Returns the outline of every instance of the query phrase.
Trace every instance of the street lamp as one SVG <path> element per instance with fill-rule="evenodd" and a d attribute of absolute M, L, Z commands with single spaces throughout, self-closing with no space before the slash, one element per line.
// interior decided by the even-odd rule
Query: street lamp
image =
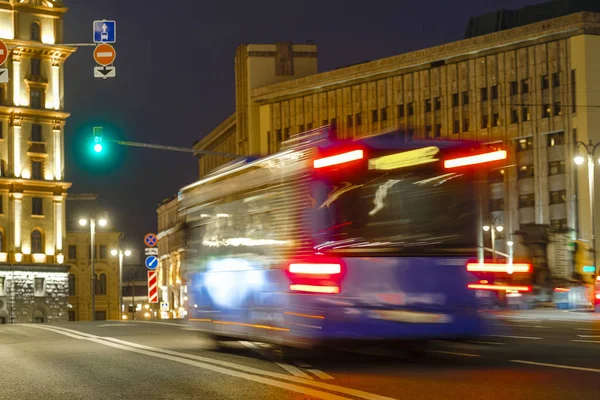
<path fill-rule="evenodd" d="M 593 144 L 590 139 L 588 144 L 579 141 L 575 144 L 579 154 L 573 158 L 576 165 L 582 165 L 585 161 L 585 157 L 587 154 L 588 166 L 588 180 L 590 203 L 591 238 L 591 250 L 592 254 L 594 271 L 596 271 L 595 230 L 594 200 L 595 194 L 595 189 L 594 185 L 595 181 L 594 158 L 594 154 L 600 143 Z M 581 154 L 582 149 L 584 149 L 586 153 Z"/>
<path fill-rule="evenodd" d="M 100 218 L 97 222 L 96 217 L 91 217 L 89 220 L 85 218 L 81 218 L 79 221 L 80 226 L 85 227 L 89 222 L 90 230 L 91 245 L 90 247 L 91 269 L 91 321 L 95 321 L 95 289 L 96 289 L 95 285 L 96 281 L 95 276 L 95 244 L 96 222 L 99 226 L 103 227 L 107 225 L 107 220 L 104 218 Z"/>
<path fill-rule="evenodd" d="M 491 232 L 492 252 L 492 260 L 494 260 L 494 262 L 496 257 L 495 240 L 495 232 L 502 232 L 505 228 L 501 225 L 497 225 L 497 219 L 493 217 L 492 224 L 490 225 L 485 225 L 481 228 L 486 232 Z"/>
<path fill-rule="evenodd" d="M 122 282 L 123 280 L 123 256 L 129 257 L 131 255 L 131 251 L 128 249 L 124 250 L 118 249 L 111 249 L 111 255 L 116 256 L 118 255 L 119 267 L 119 315 L 122 315 L 124 310 L 123 307 Z"/>

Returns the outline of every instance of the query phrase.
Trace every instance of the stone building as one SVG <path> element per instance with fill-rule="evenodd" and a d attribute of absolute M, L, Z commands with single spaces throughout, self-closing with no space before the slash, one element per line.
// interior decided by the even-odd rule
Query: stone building
<path fill-rule="evenodd" d="M 495 249 L 508 254 L 508 241 L 522 234 L 528 226 L 541 226 L 564 232 L 571 239 L 591 237 L 590 202 L 586 167 L 577 167 L 572 161 L 577 152 L 576 142 L 599 142 L 600 106 L 600 9 L 597 2 L 560 0 L 513 12 L 509 15 L 476 17 L 470 21 L 466 39 L 426 49 L 316 74 L 316 47 L 312 45 L 296 49 L 296 45 L 241 45 L 236 54 L 236 108 L 234 114 L 195 144 L 195 149 L 249 155 L 266 155 L 277 151 L 284 140 L 297 133 L 328 124 L 336 124 L 339 136 L 352 138 L 395 131 L 400 141 L 415 138 L 437 138 L 477 140 L 487 146 L 507 148 L 509 156 L 506 165 L 492 174 L 485 218 L 505 228 L 496 238 Z M 230 160 L 223 157 L 199 154 L 200 177 Z M 515 255 L 527 253 L 525 240 L 516 244 Z M 568 280 L 573 271 L 570 266 L 560 269 Z"/>
<path fill-rule="evenodd" d="M 3 67 L 8 69 L 8 83 L 0 83 L 0 322 L 58 322 L 67 320 L 68 273 L 64 263 L 65 225 L 65 199 L 70 183 L 64 181 L 64 125 L 69 114 L 64 111 L 64 62 L 76 49 L 61 44 L 63 33 L 63 15 L 67 10 L 59 0 L 0 0 L 0 39 L 8 46 L 9 56 Z"/>

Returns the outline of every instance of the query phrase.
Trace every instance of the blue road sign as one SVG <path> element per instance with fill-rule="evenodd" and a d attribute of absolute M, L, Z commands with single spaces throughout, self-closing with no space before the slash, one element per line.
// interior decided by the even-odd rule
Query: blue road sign
<path fill-rule="evenodd" d="M 157 257 L 155 256 L 147 256 L 145 260 L 145 265 L 148 269 L 153 270 L 155 270 L 157 267 L 159 263 L 159 261 Z"/>
<path fill-rule="evenodd" d="M 116 43 L 116 21 L 97 20 L 93 22 L 93 34 L 95 43 Z"/>

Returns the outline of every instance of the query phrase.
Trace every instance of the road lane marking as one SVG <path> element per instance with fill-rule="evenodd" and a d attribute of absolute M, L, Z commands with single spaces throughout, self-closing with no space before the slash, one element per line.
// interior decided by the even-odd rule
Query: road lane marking
<path fill-rule="evenodd" d="M 72 334 L 68 332 L 60 332 L 60 333 L 72 338 L 80 340 L 85 339 L 87 339 L 88 338 L 77 335 Z M 42 326 L 34 326 L 37 328 L 45 330 L 52 332 L 57 333 L 55 330 L 48 327 Z M 27 325 L 23 325 L 28 327 L 30 327 Z"/>
<path fill-rule="evenodd" d="M 538 337 L 519 336 L 503 335 L 484 335 L 487 337 L 492 337 L 511 338 L 516 339 L 535 340 L 541 340 L 544 338 Z"/>
<path fill-rule="evenodd" d="M 576 330 L 585 331 L 600 331 L 600 328 L 576 328 Z"/>
<path fill-rule="evenodd" d="M 188 326 L 185 324 L 181 324 L 165 322 L 151 321 L 136 321 L 139 322 L 153 324 L 167 325 L 172 326 L 176 326 L 181 328 L 185 328 Z"/>
<path fill-rule="evenodd" d="M 571 340 L 571 342 L 589 343 L 600 343 L 600 341 L 586 340 Z"/>
<path fill-rule="evenodd" d="M 510 360 L 511 362 L 516 363 L 526 364 L 533 365 L 549 367 L 564 369 L 568 369 L 589 372 L 593 372 L 600 373 L 600 369 L 589 368 L 583 367 L 570 366 L 555 364 L 542 363 L 522 360 Z"/>
<path fill-rule="evenodd" d="M 578 337 L 585 338 L 600 338 L 600 335 L 577 335 Z"/>
<path fill-rule="evenodd" d="M 255 352 L 267 360 L 272 362 L 288 372 L 293 375 L 307 379 L 313 379 L 312 377 L 299 369 L 289 364 L 283 363 L 278 362 L 271 357 L 271 356 L 267 354 L 254 344 L 247 341 L 240 341 L 240 343 L 251 350 Z"/>
<path fill-rule="evenodd" d="M 306 370 L 323 380 L 331 380 L 335 379 L 334 377 L 320 370 L 316 369 L 308 369 Z"/>
<path fill-rule="evenodd" d="M 480 355 L 467 353 L 454 352 L 438 350 L 430 350 L 429 352 L 446 354 L 462 356 L 467 357 L 480 357 Z"/>
<path fill-rule="evenodd" d="M 122 327 L 136 327 L 140 325 L 138 324 L 125 324 L 117 323 L 115 324 L 110 324 L 96 325 L 99 327 L 113 327 L 117 326 Z"/>
<path fill-rule="evenodd" d="M 298 360 L 299 361 L 294 361 L 295 364 L 302 368 L 309 368 L 313 367 L 309 364 L 305 362 Z"/>
<path fill-rule="evenodd" d="M 258 377 L 254 375 L 262 375 L 327 390 L 369 400 L 393 400 L 392 398 L 359 390 L 326 383 L 259 369 L 221 360 L 159 348 L 147 346 L 114 338 L 93 335 L 70 329 L 55 326 L 51 328 L 42 327 L 49 330 L 53 330 L 58 334 L 63 334 L 71 332 L 80 335 L 80 338 L 109 346 L 121 346 L 125 350 L 135 352 L 141 352 L 148 355 L 158 357 L 164 356 L 165 357 L 174 356 L 175 360 L 179 359 L 182 363 L 199 361 L 203 361 L 204 363 L 196 363 L 210 367 L 205 369 L 217 368 L 225 374 L 232 372 L 238 373 L 238 371 L 231 371 L 231 368 L 247 372 L 250 380 L 253 378 L 272 380 L 267 378 Z M 327 397 L 327 399 L 346 399 L 346 398 L 307 388 L 305 389 L 335 397 Z M 38 325 L 34 325 L 24 324 L 23 326 L 34 328 L 43 328 Z M 325 398 L 314 394 L 309 394 L 316 397 Z M 205 363 L 215 364 L 217 365 L 203 364 Z M 279 381 L 271 380 L 274 382 L 280 383 Z"/>

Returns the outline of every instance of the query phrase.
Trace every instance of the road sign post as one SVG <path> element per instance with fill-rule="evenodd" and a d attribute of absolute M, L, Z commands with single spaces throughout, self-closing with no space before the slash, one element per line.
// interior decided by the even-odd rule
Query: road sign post
<path fill-rule="evenodd" d="M 158 293 L 157 276 L 157 272 L 155 271 L 148 271 L 148 302 L 151 303 L 158 303 Z"/>

